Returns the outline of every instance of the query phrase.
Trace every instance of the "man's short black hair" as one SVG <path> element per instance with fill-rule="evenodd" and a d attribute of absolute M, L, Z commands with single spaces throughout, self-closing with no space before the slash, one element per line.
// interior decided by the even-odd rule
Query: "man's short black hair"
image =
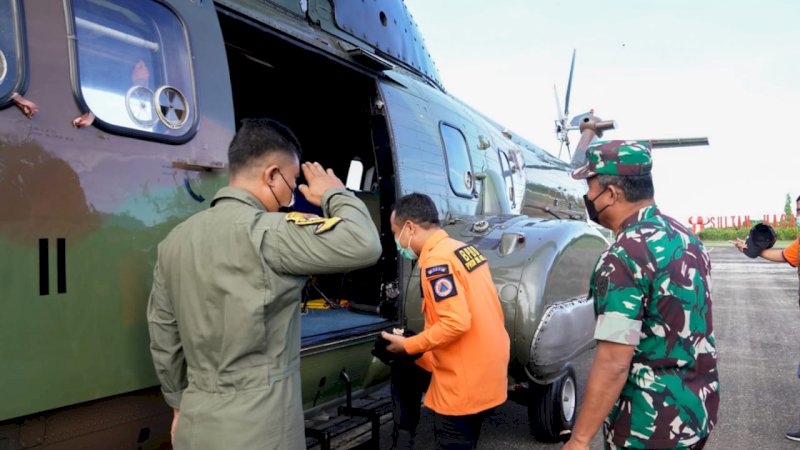
<path fill-rule="evenodd" d="M 272 152 L 281 152 L 291 156 L 295 155 L 299 160 L 301 153 L 301 149 L 298 139 L 288 127 L 274 120 L 265 118 L 257 118 L 253 119 L 242 119 L 241 126 L 234 137 L 229 147 L 228 156 L 230 173 L 235 174 L 255 159 Z"/>
<path fill-rule="evenodd" d="M 402 197 L 396 201 L 393 207 L 396 223 L 401 224 L 408 220 L 410 220 L 426 229 L 432 226 L 440 226 L 438 211 L 434 202 L 429 196 L 419 193 L 413 193 Z"/>
<path fill-rule="evenodd" d="M 796 198 L 795 202 L 800 202 L 800 195 Z"/>
<path fill-rule="evenodd" d="M 643 200 L 650 200 L 654 198 L 654 188 L 651 174 L 631 176 L 625 176 L 598 174 L 597 177 L 598 182 L 603 189 L 607 188 L 610 185 L 615 185 L 625 193 L 625 197 L 628 202 L 635 202 Z"/>

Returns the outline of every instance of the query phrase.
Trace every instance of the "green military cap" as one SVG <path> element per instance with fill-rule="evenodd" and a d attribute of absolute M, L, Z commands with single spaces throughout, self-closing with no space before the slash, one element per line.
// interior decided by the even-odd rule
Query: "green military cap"
<path fill-rule="evenodd" d="M 611 141 L 599 141 L 589 146 L 586 151 L 586 163 L 572 172 L 572 178 L 577 179 L 586 179 L 599 174 L 627 176 L 645 175 L 650 173 L 652 168 L 651 145 L 649 141 L 635 141 L 613 140 Z"/>

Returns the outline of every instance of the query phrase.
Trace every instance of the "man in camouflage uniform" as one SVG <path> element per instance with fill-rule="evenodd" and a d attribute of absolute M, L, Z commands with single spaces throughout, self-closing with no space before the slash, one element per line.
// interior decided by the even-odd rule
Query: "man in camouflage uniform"
<path fill-rule="evenodd" d="M 651 449 L 682 448 L 699 449 L 703 447 L 717 419 L 719 385 L 711 308 L 710 261 L 700 240 L 682 225 L 659 211 L 653 199 L 649 142 L 609 141 L 594 144 L 586 150 L 586 164 L 573 172 L 573 178 L 587 180 L 589 189 L 584 198 L 590 219 L 616 232 L 617 239 L 600 257 L 590 280 L 590 295 L 594 298 L 597 321 L 595 334 L 598 344 L 586 389 L 583 407 L 565 449 L 585 449 L 603 422 L 606 448 L 644 448 Z"/>
<path fill-rule="evenodd" d="M 246 120 L 229 147 L 230 183 L 216 194 L 209 209 L 198 213 L 176 227 L 159 246 L 152 291 L 147 309 L 152 356 L 165 400 L 175 410 L 172 428 L 174 449 L 305 449 L 304 424 L 300 387 L 300 294 L 310 274 L 335 273 L 372 265 L 382 253 L 378 234 L 364 203 L 348 192 L 329 168 L 326 172 L 318 163 L 304 163 L 301 168 L 307 184 L 298 189 L 311 204 L 322 207 L 325 217 L 280 212 L 293 204 L 293 193 L 300 170 L 299 144 L 291 131 L 275 121 Z"/>

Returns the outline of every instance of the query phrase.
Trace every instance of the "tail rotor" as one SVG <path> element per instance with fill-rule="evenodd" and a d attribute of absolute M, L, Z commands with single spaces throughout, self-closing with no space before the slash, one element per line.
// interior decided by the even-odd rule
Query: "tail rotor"
<path fill-rule="evenodd" d="M 576 55 L 576 49 L 573 50 L 570 69 L 563 113 L 561 111 L 561 104 L 557 89 L 554 84 L 554 89 L 557 113 L 556 128 L 557 137 L 561 143 L 559 149 L 558 157 L 561 158 L 562 153 L 564 146 L 566 146 L 568 159 L 571 159 L 571 153 L 569 137 L 569 131 L 577 129 L 577 127 L 567 123 L 569 119 L 569 107 Z"/>
<path fill-rule="evenodd" d="M 560 143 L 558 156 L 560 160 L 565 146 L 567 150 L 567 161 L 574 167 L 579 167 L 585 163 L 585 152 L 589 145 L 603 137 L 604 131 L 616 129 L 616 122 L 612 120 L 604 120 L 594 115 L 594 110 L 592 109 L 585 113 L 577 115 L 570 120 L 569 115 L 569 108 L 576 56 L 576 50 L 573 49 L 565 99 L 563 113 L 557 87 L 554 84 L 554 90 L 557 114 L 557 118 L 555 122 L 557 137 Z M 696 138 L 644 139 L 650 142 L 651 148 L 695 146 L 709 145 L 708 137 L 698 137 Z M 580 138 L 576 146 L 575 156 L 571 154 L 569 131 L 579 130 Z"/>

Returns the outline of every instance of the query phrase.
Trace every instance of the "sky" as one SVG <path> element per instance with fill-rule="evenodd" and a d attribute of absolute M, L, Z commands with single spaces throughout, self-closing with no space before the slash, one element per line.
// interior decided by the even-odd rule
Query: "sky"
<path fill-rule="evenodd" d="M 563 107 L 572 49 L 577 51 L 570 105 L 570 117 L 594 109 L 597 117 L 616 120 L 617 129 L 607 132 L 603 139 L 640 139 L 708 136 L 711 145 L 702 147 L 660 148 L 653 151 L 656 200 L 663 212 L 687 223 L 690 217 L 782 214 L 788 192 L 793 202 L 800 192 L 800 154 L 790 135 L 800 102 L 800 2 L 792 0 L 733 1 L 711 0 L 617 0 L 610 2 L 575 0 L 565 2 L 518 0 L 404 0 L 424 36 L 446 90 L 524 138 L 557 155 L 560 147 L 553 127 L 557 114 L 553 88 L 557 86 Z M 577 130 L 570 136 L 573 149 L 579 138 Z"/>

